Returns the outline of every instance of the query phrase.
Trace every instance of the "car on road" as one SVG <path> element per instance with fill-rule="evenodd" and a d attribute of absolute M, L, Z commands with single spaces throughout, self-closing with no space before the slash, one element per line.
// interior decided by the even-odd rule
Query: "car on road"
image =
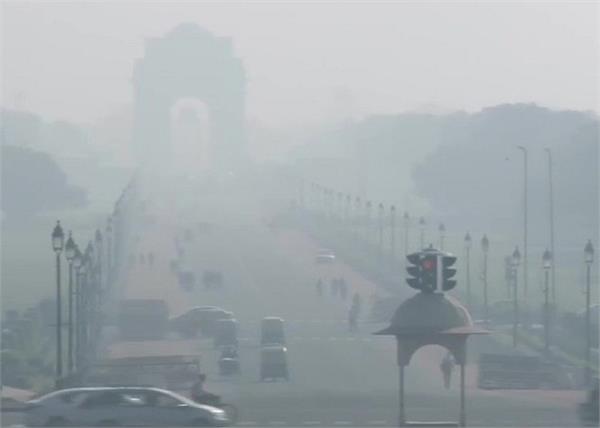
<path fill-rule="evenodd" d="M 334 251 L 330 249 L 319 249 L 315 258 L 315 262 L 319 264 L 326 264 L 335 262 L 336 258 Z"/>
<path fill-rule="evenodd" d="M 275 317 L 264 317 L 261 323 L 261 330 L 260 334 L 261 338 L 261 346 L 270 345 L 285 345 L 284 322 L 283 318 Z"/>
<path fill-rule="evenodd" d="M 260 360 L 260 381 L 281 379 L 289 380 L 289 374 L 287 358 L 287 348 L 282 346 L 268 346 L 261 349 Z"/>
<path fill-rule="evenodd" d="M 196 337 L 200 333 L 207 337 L 213 337 L 217 321 L 221 319 L 230 319 L 234 318 L 233 313 L 226 311 L 222 308 L 211 306 L 200 306 L 194 307 L 179 315 L 171 318 L 169 321 L 170 328 L 178 333 L 182 336 L 188 338 Z"/>
<path fill-rule="evenodd" d="M 52 392 L 39 398 L 27 402 L 24 418 L 26 426 L 220 426 L 229 426 L 227 414 L 219 408 L 196 403 L 183 396 L 164 389 L 135 387 L 86 387 L 60 390 Z"/>

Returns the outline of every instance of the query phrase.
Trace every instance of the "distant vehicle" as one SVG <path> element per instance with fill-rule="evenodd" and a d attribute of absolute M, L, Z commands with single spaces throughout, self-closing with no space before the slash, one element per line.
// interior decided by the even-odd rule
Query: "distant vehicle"
<path fill-rule="evenodd" d="M 139 386 L 152 385 L 170 390 L 185 391 L 190 389 L 197 375 L 201 373 L 200 356 L 172 354 L 174 355 L 141 356 L 131 356 L 119 358 L 112 358 L 100 361 L 92 365 L 85 370 L 80 385 L 69 385 L 72 386 L 96 386 L 119 385 Z"/>
<path fill-rule="evenodd" d="M 183 396 L 167 390 L 156 388 L 126 387 L 89 387 L 87 388 L 75 388 L 55 391 L 27 403 L 24 417 L 26 426 L 229 426 L 230 422 L 225 411 L 215 407 L 198 404 Z"/>
<path fill-rule="evenodd" d="M 212 306 L 199 306 L 190 309 L 184 313 L 170 319 L 169 324 L 171 329 L 176 331 L 184 337 L 188 338 L 195 337 L 200 333 L 207 337 L 213 337 L 216 323 L 218 319 L 233 319 L 233 314 L 218 307 Z"/>
<path fill-rule="evenodd" d="M 285 345 L 284 322 L 283 318 L 275 317 L 264 317 L 261 323 L 261 346 L 270 345 Z"/>
<path fill-rule="evenodd" d="M 238 343 L 238 338 L 237 334 L 238 330 L 238 324 L 237 320 L 233 319 L 218 319 L 215 324 L 214 341 L 214 346 L 218 348 L 219 347 L 230 346 L 237 347 Z"/>
<path fill-rule="evenodd" d="M 330 249 L 319 249 L 317 254 L 315 258 L 315 262 L 319 264 L 324 264 L 331 263 L 335 262 L 336 258 L 334 251 Z"/>
<path fill-rule="evenodd" d="M 287 348 L 280 346 L 268 346 L 261 349 L 260 360 L 260 381 L 271 380 L 276 380 L 282 378 L 289 381 L 289 373 L 287 359 Z"/>
<path fill-rule="evenodd" d="M 163 300 L 153 299 L 130 299 L 120 301 L 117 319 L 120 335 L 123 340 L 147 340 L 160 339 L 164 338 L 168 329 L 168 308 L 166 304 Z"/>

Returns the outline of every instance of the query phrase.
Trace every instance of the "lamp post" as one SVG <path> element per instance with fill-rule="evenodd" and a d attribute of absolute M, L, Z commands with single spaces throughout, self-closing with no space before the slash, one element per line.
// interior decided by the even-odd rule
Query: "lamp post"
<path fill-rule="evenodd" d="M 370 238 L 371 230 L 371 211 L 372 205 L 371 201 L 367 201 L 365 207 L 366 211 L 366 215 L 365 236 L 365 241 L 369 244 L 370 244 L 371 236 Z"/>
<path fill-rule="evenodd" d="M 586 333 L 585 365 L 585 384 L 589 386 L 591 383 L 591 335 L 590 312 L 591 286 L 591 267 L 593 263 L 594 255 L 594 249 L 591 240 L 588 240 L 584 249 L 586 268 L 586 313 L 585 317 Z"/>
<path fill-rule="evenodd" d="M 112 268 L 113 268 L 112 263 L 112 218 L 110 215 L 107 219 L 106 231 L 105 235 L 106 237 L 106 276 L 107 286 L 110 288 L 112 284 L 113 277 Z"/>
<path fill-rule="evenodd" d="M 464 238 L 465 251 L 466 269 L 466 276 L 467 298 L 467 304 L 470 310 L 472 306 L 471 284 L 470 271 L 470 252 L 472 245 L 472 239 L 468 231 Z"/>
<path fill-rule="evenodd" d="M 96 308 L 97 298 L 96 294 L 98 285 L 97 280 L 97 269 L 95 256 L 92 241 L 88 241 L 85 252 L 86 268 L 86 290 L 84 294 L 86 314 L 85 337 L 86 353 L 91 352 L 91 340 L 94 336 L 96 320 Z"/>
<path fill-rule="evenodd" d="M 488 322 L 488 313 L 489 315 L 488 308 L 488 261 L 489 241 L 486 235 L 484 235 L 481 241 L 481 246 L 483 254 L 483 271 L 482 276 L 483 280 L 484 302 L 484 319 L 487 324 Z"/>
<path fill-rule="evenodd" d="M 518 149 L 522 151 L 524 164 L 524 186 L 523 201 L 524 205 L 523 210 L 523 293 L 525 297 L 527 297 L 528 287 L 528 216 L 528 150 L 523 146 L 517 146 Z"/>
<path fill-rule="evenodd" d="M 512 255 L 513 281 L 513 288 L 514 286 L 513 295 L 513 347 L 517 347 L 517 331 L 519 320 L 518 293 L 518 277 L 517 273 L 521 258 L 521 255 L 517 246 L 514 251 Z"/>
<path fill-rule="evenodd" d="M 393 264 L 395 260 L 396 252 L 396 209 L 393 204 L 390 208 L 390 258 Z"/>
<path fill-rule="evenodd" d="M 383 223 L 384 211 L 384 207 L 383 203 L 379 203 L 378 208 L 378 249 L 379 257 L 381 258 L 383 254 Z"/>
<path fill-rule="evenodd" d="M 546 353 L 549 349 L 549 322 L 550 318 L 549 307 L 549 270 L 551 269 L 552 261 L 552 255 L 550 251 L 546 249 L 543 254 L 542 259 L 544 274 L 544 346 Z"/>
<path fill-rule="evenodd" d="M 552 256 L 551 271 L 551 289 L 553 309 L 555 312 L 557 303 L 556 296 L 556 271 L 555 267 L 556 265 L 555 255 L 554 224 L 554 206 L 553 183 L 553 168 L 552 153 L 549 148 L 545 148 L 548 158 L 548 172 L 549 194 L 549 214 L 550 236 L 550 252 Z"/>
<path fill-rule="evenodd" d="M 424 217 L 420 217 L 419 221 L 420 235 L 420 250 L 424 249 L 425 247 L 425 221 Z"/>
<path fill-rule="evenodd" d="M 75 368 L 80 369 L 79 363 L 80 347 L 80 336 L 79 332 L 80 328 L 81 309 L 80 294 L 80 289 L 81 283 L 80 272 L 82 264 L 82 255 L 80 250 L 75 243 L 74 256 L 71 262 L 75 272 L 75 291 L 70 294 L 75 296 L 75 314 L 74 318 L 75 324 L 72 319 L 70 323 L 70 328 L 75 331 L 74 349 L 72 351 L 75 357 L 76 363 Z"/>
<path fill-rule="evenodd" d="M 442 252 L 444 250 L 444 246 L 445 230 L 445 225 L 442 223 L 440 223 L 438 227 L 439 235 L 439 247 Z"/>
<path fill-rule="evenodd" d="M 56 375 L 55 384 L 57 388 L 60 388 L 63 374 L 62 357 L 62 323 L 61 280 L 61 271 L 60 256 L 64 246 L 64 233 L 59 221 L 58 221 L 51 235 L 52 241 L 52 246 L 56 256 L 56 343 Z"/>
<path fill-rule="evenodd" d="M 68 324 L 67 361 L 67 373 L 72 373 L 73 369 L 73 327 L 74 329 L 73 318 L 73 262 L 76 251 L 76 245 L 72 238 L 72 234 L 70 230 L 65 246 L 65 257 L 68 262 L 68 319 L 67 326 Z"/>
<path fill-rule="evenodd" d="M 103 274 L 102 270 L 103 260 L 103 237 L 101 232 L 98 228 L 95 233 L 95 245 L 97 261 L 96 263 L 97 267 L 97 271 L 98 291 L 103 290 Z"/>

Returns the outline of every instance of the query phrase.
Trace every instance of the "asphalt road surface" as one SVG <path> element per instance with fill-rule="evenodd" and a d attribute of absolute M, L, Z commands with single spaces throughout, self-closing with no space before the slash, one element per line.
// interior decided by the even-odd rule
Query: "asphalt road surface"
<path fill-rule="evenodd" d="M 241 375 L 233 378 L 220 378 L 217 369 L 218 353 L 209 339 L 183 340 L 174 336 L 165 340 L 113 345 L 113 351 L 142 353 L 180 352 L 201 354 L 203 370 L 208 374 L 207 388 L 237 406 L 240 411 L 240 425 L 277 426 L 390 426 L 396 424 L 398 393 L 394 338 L 374 336 L 370 334 L 383 326 L 366 323 L 363 318 L 356 333 L 348 332 L 347 315 L 352 294 L 360 293 L 365 311 L 373 295 L 385 293 L 340 260 L 331 265 L 318 265 L 313 261 L 319 245 L 299 232 L 274 225 L 271 220 L 274 212 L 288 202 L 278 193 L 258 193 L 251 182 L 231 182 L 209 192 L 187 188 L 185 192 L 165 195 L 148 193 L 153 223 L 140 223 L 137 252 L 155 252 L 156 260 L 153 266 L 138 263 L 132 268 L 123 285 L 123 295 L 130 297 L 158 297 L 167 300 L 171 314 L 177 314 L 193 306 L 214 305 L 234 312 L 240 327 L 240 345 Z M 476 388 L 474 366 L 468 366 L 467 421 L 470 426 L 576 426 L 575 404 L 584 394 L 570 391 L 483 391 Z M 443 388 L 439 364 L 444 352 L 440 347 L 425 347 L 416 353 L 406 375 L 407 419 L 419 421 L 458 421 L 459 392 L 456 378 L 448 391 Z M 259 382 L 259 321 L 266 316 L 279 316 L 285 319 L 291 379 L 287 382 Z M 180 261 L 182 266 L 195 272 L 198 279 L 206 269 L 224 272 L 224 287 L 208 291 L 200 284 L 190 293 L 180 289 L 168 263 L 175 258 L 175 236 L 183 243 L 184 254 Z M 332 295 L 328 286 L 331 277 L 345 277 L 350 287 L 348 299 Z M 315 286 L 318 277 L 325 281 L 324 295 L 318 297 Z M 193 239 L 187 242 L 184 238 L 186 228 L 192 231 Z"/>

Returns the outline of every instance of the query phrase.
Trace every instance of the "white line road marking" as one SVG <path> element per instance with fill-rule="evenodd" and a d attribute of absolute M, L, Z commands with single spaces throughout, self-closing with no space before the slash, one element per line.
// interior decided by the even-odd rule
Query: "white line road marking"
<path fill-rule="evenodd" d="M 287 425 L 287 422 L 283 421 L 269 421 L 267 424 L 271 426 L 278 426 Z"/>
<path fill-rule="evenodd" d="M 352 422 L 348 421 L 335 421 L 334 420 L 333 425 L 340 426 L 345 426 L 352 425 Z"/>

